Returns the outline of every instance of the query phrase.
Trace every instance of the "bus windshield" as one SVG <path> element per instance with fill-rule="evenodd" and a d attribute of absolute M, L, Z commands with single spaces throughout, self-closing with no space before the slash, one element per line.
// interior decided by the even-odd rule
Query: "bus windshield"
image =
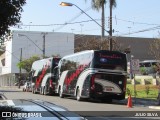
<path fill-rule="evenodd" d="M 105 52 L 107 51 L 96 51 L 94 55 L 94 60 L 93 64 L 92 64 L 94 68 L 108 69 L 113 70 L 121 70 L 126 71 L 127 69 L 126 55 L 122 53 L 113 51 L 111 52 L 112 51 Z"/>

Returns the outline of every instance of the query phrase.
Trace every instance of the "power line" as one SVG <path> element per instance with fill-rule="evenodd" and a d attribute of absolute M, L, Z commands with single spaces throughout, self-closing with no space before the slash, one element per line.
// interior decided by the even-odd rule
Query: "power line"
<path fill-rule="evenodd" d="M 36 25 L 32 25 L 34 24 L 30 25 L 26 25 L 22 24 L 19 26 L 43 26 L 41 27 L 48 26 L 63 26 L 71 24 L 76 24 L 88 22 L 92 22 L 94 20 L 82 20 L 84 21 L 71 22 L 72 21 L 68 22 L 70 21 L 64 23 L 56 24 L 43 24 L 43 25 L 41 24 L 37 25 L 39 24 Z M 148 23 L 138 22 L 127 20 L 116 18 L 115 19 L 117 20 L 127 22 L 134 24 L 138 24 L 149 25 L 160 25 L 160 24 Z M 100 21 L 102 19 L 93 19 L 96 21 Z M 108 17 L 107 16 L 107 18 L 108 18 Z"/>
<path fill-rule="evenodd" d="M 116 20 L 118 20 L 131 23 L 133 24 L 137 24 L 150 25 L 160 25 L 160 24 L 147 23 L 142 22 L 138 22 L 127 20 L 122 19 L 118 18 L 115 17 Z"/>
<path fill-rule="evenodd" d="M 83 14 L 83 12 L 81 12 L 78 14 L 63 25 L 55 29 L 57 31 L 64 27 L 66 25 L 68 25 L 66 23 L 69 23 L 73 21 Z M 83 11 L 86 12 L 92 8 L 91 6 L 89 7 L 88 8 Z"/>
<path fill-rule="evenodd" d="M 158 25 L 158 26 L 151 28 L 141 30 L 128 33 L 121 34 L 123 35 L 127 35 L 139 33 L 153 30 L 159 29 L 159 26 L 160 24 L 149 23 L 139 22 L 138 22 L 127 20 L 122 19 L 115 17 L 117 23 L 117 20 L 131 23 L 134 25 L 136 24 L 149 25 Z M 20 25 L 23 26 L 61 26 L 62 29 L 62 26 L 74 24 L 78 24 L 87 22 L 91 22 L 94 20 L 87 20 L 74 22 L 70 22 L 74 20 L 82 14 L 82 11 L 80 14 L 73 18 L 69 21 L 65 23 L 61 24 L 53 24 L 39 25 Z M 102 20 L 100 19 L 93 19 L 97 21 Z M 89 7 L 87 10 L 86 8 L 86 11 L 90 9 Z"/>
<path fill-rule="evenodd" d="M 92 22 L 94 20 L 85 20 L 83 21 L 72 22 L 68 22 L 61 24 L 53 24 L 39 25 L 20 25 L 23 26 L 43 26 L 41 27 L 48 26 L 57 26 L 61 25 L 59 26 L 63 25 L 76 24 L 88 22 Z M 101 19 L 93 19 L 97 21 Z"/>
<path fill-rule="evenodd" d="M 157 26 L 155 27 L 144 29 L 137 31 L 132 32 L 124 34 L 122 34 L 119 36 L 126 35 L 134 34 L 138 33 L 145 32 L 153 30 L 160 29 L 160 26 Z"/>

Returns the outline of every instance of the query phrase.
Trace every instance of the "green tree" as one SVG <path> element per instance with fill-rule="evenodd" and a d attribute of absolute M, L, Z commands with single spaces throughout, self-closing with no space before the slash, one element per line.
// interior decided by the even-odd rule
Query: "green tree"
<path fill-rule="evenodd" d="M 30 72 L 32 65 L 33 62 L 40 59 L 41 58 L 37 56 L 33 56 L 28 59 L 23 60 L 17 64 L 18 68 L 21 68 L 27 71 L 28 72 Z"/>
<path fill-rule="evenodd" d="M 0 10 L 1 8 L 0 13 L 0 39 L 2 43 L 4 39 L 4 35 L 8 34 L 10 32 L 9 27 L 12 26 L 13 26 L 20 22 L 21 14 L 22 10 L 23 12 L 22 6 L 25 5 L 26 1 L 27 0 L 0 0 Z"/>
<path fill-rule="evenodd" d="M 156 60 L 160 60 L 160 54 L 159 49 L 160 51 L 160 32 L 159 34 L 159 38 L 155 38 L 154 40 L 150 42 L 150 54 L 154 56 Z"/>
<path fill-rule="evenodd" d="M 108 43 L 108 41 L 106 40 L 102 40 L 104 41 L 98 42 L 100 41 L 100 37 L 99 39 L 97 38 L 96 38 L 92 37 L 94 38 L 89 38 L 85 39 L 82 43 L 81 41 L 77 46 L 76 45 L 75 52 L 77 52 L 85 50 L 106 50 L 104 49 L 109 48 Z"/>
<path fill-rule="evenodd" d="M 160 32 L 158 38 L 156 38 L 152 41 L 150 41 L 150 46 L 149 50 L 150 48 L 149 55 L 150 53 L 153 57 L 154 55 L 155 60 L 160 60 L 160 51 L 159 53 L 160 49 Z M 158 62 L 153 68 L 154 70 L 160 73 L 160 65 Z"/>

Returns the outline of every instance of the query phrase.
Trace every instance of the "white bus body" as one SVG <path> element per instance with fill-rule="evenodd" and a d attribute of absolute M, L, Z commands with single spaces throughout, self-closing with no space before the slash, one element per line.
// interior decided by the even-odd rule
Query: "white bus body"
<path fill-rule="evenodd" d="M 92 50 L 88 50 L 86 51 L 85 51 L 66 56 L 61 59 L 58 65 L 58 69 L 59 79 L 57 91 L 58 92 L 60 97 L 64 97 L 66 95 L 74 96 L 78 99 L 76 100 L 80 100 L 83 98 L 100 98 L 101 100 L 105 100 L 110 101 L 113 99 L 125 99 L 126 84 L 127 76 L 127 63 L 126 54 L 120 52 L 114 51 L 99 50 L 99 51 Z"/>
<path fill-rule="evenodd" d="M 56 81 L 54 74 L 54 68 L 57 66 L 60 59 L 61 58 L 56 58 L 50 57 L 52 58 L 48 58 L 40 60 L 35 61 L 32 65 L 31 72 L 32 76 L 31 74 L 32 90 L 33 93 L 47 94 L 51 94 L 55 93 L 55 89 L 58 81 Z"/>

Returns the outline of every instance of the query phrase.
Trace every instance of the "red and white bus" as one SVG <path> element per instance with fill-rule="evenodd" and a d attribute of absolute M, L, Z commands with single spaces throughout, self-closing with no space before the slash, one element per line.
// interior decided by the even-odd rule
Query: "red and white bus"
<path fill-rule="evenodd" d="M 33 88 L 31 88 L 33 93 L 47 94 L 51 94 L 55 93 L 55 86 L 58 85 L 58 81 L 55 81 L 58 79 L 55 79 L 54 72 L 54 68 L 57 66 L 60 59 L 61 58 L 57 58 L 51 57 L 52 58 L 48 58 L 40 60 L 35 61 L 32 65 L 31 72 L 31 85 L 32 83 L 31 87 Z"/>
<path fill-rule="evenodd" d="M 96 98 L 110 102 L 114 99 L 125 99 L 126 84 L 127 76 L 127 63 L 126 54 L 117 51 L 95 50 L 87 50 L 63 57 L 60 61 L 58 65 L 59 83 L 58 82 L 57 92 L 57 94 L 58 92 L 60 97 L 64 97 L 65 95 L 74 96 L 78 101 L 84 98 Z"/>

